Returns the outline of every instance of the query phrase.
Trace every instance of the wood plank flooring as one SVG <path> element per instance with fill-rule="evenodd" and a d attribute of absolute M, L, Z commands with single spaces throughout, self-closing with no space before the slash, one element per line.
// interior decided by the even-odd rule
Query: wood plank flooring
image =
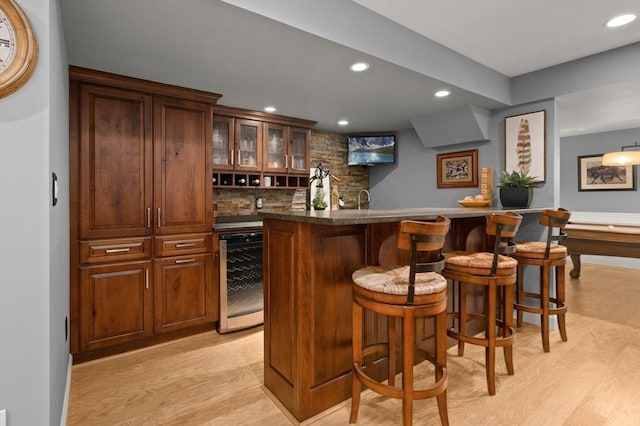
<path fill-rule="evenodd" d="M 501 352 L 497 356 L 497 395 L 489 396 L 486 391 L 483 349 L 468 344 L 463 358 L 450 349 L 448 361 L 449 377 L 448 396 L 450 425 L 621 426 L 640 425 L 640 271 L 584 264 L 580 280 L 567 279 L 567 297 L 569 312 L 567 316 L 568 342 L 562 342 L 557 331 L 551 332 L 551 353 L 543 353 L 538 327 L 528 325 L 518 329 L 514 349 L 515 376 L 507 376 Z M 295 424 L 279 408 L 262 388 L 263 331 L 258 328 L 226 335 L 210 332 L 149 348 L 73 366 L 67 426 L 104 425 L 253 425 L 270 426 Z M 364 391 L 358 421 L 360 425 L 401 425 L 401 402 Z M 350 405 L 349 400 L 305 422 L 310 425 L 348 425 Z M 414 425 L 440 425 L 435 400 L 414 401 Z M 431 377 L 428 367 L 419 365 L 415 372 Z"/>

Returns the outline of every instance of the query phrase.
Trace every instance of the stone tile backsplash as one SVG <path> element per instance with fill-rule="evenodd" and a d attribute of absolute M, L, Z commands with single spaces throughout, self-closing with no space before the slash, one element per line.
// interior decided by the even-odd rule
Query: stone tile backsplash
<path fill-rule="evenodd" d="M 345 202 L 345 208 L 355 208 L 357 204 L 357 195 L 360 190 L 369 188 L 368 166 L 347 166 L 347 151 L 346 136 L 342 134 L 318 131 L 313 130 L 311 134 L 311 168 L 314 168 L 320 160 L 326 168 L 330 169 L 332 174 L 339 178 L 340 182 L 331 181 L 332 189 L 337 183 L 339 192 Z M 258 210 L 255 206 L 255 201 L 258 197 L 262 198 L 263 208 L 274 210 L 287 210 L 291 208 L 291 203 L 295 193 L 294 189 L 239 189 L 215 188 L 214 193 L 214 202 L 217 206 L 217 215 L 245 215 L 256 214 Z"/>

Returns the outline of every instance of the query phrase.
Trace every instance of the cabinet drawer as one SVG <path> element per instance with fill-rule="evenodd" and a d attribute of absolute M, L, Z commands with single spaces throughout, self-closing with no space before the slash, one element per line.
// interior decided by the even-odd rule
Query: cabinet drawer
<path fill-rule="evenodd" d="M 80 246 L 80 263 L 87 264 L 131 260 L 151 259 L 151 237 L 144 238 L 120 239 L 81 241 Z"/>
<path fill-rule="evenodd" d="M 187 234 L 181 235 L 159 236 L 155 237 L 155 250 L 156 256 L 171 256 L 189 254 L 193 254 L 209 252 L 212 250 L 212 237 L 211 233 L 204 233 L 200 234 Z"/>

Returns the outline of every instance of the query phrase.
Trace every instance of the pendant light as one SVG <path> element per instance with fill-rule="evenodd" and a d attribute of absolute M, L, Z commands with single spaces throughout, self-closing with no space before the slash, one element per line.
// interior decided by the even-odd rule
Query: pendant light
<path fill-rule="evenodd" d="M 640 145 L 636 141 L 634 145 L 622 146 L 620 151 L 612 152 L 607 153 L 603 155 L 602 165 L 607 166 L 619 166 L 640 165 Z M 633 150 L 625 151 L 625 148 L 633 148 Z"/>

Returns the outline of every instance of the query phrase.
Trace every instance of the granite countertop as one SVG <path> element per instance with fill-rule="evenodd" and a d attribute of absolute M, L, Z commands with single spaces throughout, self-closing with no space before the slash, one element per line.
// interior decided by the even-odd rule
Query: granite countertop
<path fill-rule="evenodd" d="M 426 208 L 386 209 L 354 209 L 311 211 L 274 211 L 264 210 L 259 212 L 259 216 L 265 219 L 272 219 L 329 225 L 341 225 L 395 222 L 406 219 L 417 220 L 431 220 L 441 215 L 451 218 L 458 218 L 482 216 L 495 212 L 499 213 L 510 211 L 522 214 L 541 212 L 549 207 L 537 207 L 525 209 L 504 209 L 497 207 L 476 207 L 466 208 L 430 207 Z"/>

